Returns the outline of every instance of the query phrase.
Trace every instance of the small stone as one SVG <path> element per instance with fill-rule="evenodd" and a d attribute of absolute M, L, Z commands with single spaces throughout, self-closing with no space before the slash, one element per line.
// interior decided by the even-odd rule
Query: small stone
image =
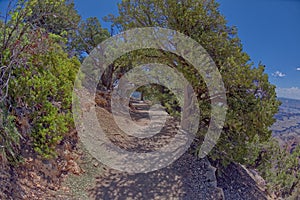
<path fill-rule="evenodd" d="M 98 167 L 99 165 L 99 163 L 94 163 L 94 167 Z"/>

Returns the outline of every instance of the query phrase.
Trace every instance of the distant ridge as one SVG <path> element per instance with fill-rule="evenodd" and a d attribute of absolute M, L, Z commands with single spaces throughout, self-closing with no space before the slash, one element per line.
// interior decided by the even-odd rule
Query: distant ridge
<path fill-rule="evenodd" d="M 281 101 L 282 100 L 295 101 L 296 101 L 300 102 L 300 99 L 295 99 L 284 97 L 278 97 L 277 99 Z"/>
<path fill-rule="evenodd" d="M 300 145 L 300 100 L 287 98 L 278 98 L 282 103 L 277 114 L 274 116 L 276 120 L 276 121 L 271 128 L 273 135 L 279 142 L 282 147 L 286 146 L 286 145 L 290 146 L 292 151 L 299 143 Z"/>

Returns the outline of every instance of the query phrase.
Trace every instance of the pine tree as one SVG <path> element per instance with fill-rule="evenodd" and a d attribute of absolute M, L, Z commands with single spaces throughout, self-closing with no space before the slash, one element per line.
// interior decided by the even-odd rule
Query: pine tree
<path fill-rule="evenodd" d="M 222 76 L 227 92 L 228 113 L 221 137 L 213 151 L 210 155 L 211 158 L 232 161 L 236 161 L 246 164 L 251 153 L 247 145 L 257 138 L 261 142 L 268 140 L 271 136 L 271 132 L 268 128 L 275 122 L 273 115 L 278 111 L 279 102 L 276 98 L 275 87 L 268 80 L 268 75 L 264 73 L 264 67 L 261 63 L 256 68 L 251 61 L 249 55 L 243 51 L 241 42 L 237 35 L 237 28 L 228 26 L 224 17 L 220 13 L 218 9 L 218 4 L 213 0 L 153 0 L 149 1 L 135 0 L 123 0 L 119 5 L 119 16 L 109 15 L 106 20 L 113 22 L 113 26 L 117 27 L 119 31 L 123 31 L 139 27 L 160 27 L 172 29 L 180 32 L 190 37 L 202 45 L 213 59 L 219 70 Z M 133 53 L 127 57 L 132 62 L 137 59 L 142 63 L 147 61 L 154 54 L 159 54 L 156 61 L 165 62 L 171 67 L 176 68 L 181 71 L 193 86 L 195 91 L 197 91 L 201 113 L 199 133 L 198 137 L 203 141 L 203 134 L 207 128 L 210 120 L 210 98 L 205 84 L 203 81 L 191 66 L 183 60 L 167 53 L 154 51 L 145 51 L 142 53 Z M 178 66 L 166 61 L 171 59 L 177 61 Z M 124 63 L 119 69 L 128 66 Z M 197 146 L 201 147 L 201 141 Z"/>

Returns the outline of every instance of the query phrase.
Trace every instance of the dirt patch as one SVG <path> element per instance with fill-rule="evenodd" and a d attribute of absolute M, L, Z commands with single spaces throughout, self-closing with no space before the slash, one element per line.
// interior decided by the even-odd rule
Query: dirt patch
<path fill-rule="evenodd" d="M 22 153 L 24 160 L 17 166 L 0 166 L 0 183 L 1 187 L 0 192 L 0 199 L 33 199 L 31 200 L 40 199 L 55 199 L 57 189 L 58 191 L 67 173 L 73 173 L 80 174 L 81 170 L 77 163 L 78 155 L 75 153 L 77 140 L 78 140 L 76 131 L 71 131 L 57 147 L 58 155 L 56 159 L 51 159 L 49 160 L 43 159 L 33 151 L 25 148 L 22 149 Z"/>

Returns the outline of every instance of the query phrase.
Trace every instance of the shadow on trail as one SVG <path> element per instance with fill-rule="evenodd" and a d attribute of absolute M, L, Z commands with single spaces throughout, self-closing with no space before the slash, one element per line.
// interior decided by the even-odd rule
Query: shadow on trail
<path fill-rule="evenodd" d="M 104 169 L 104 173 L 96 178 L 96 186 L 88 191 L 92 199 L 98 200 L 103 199 L 107 200 L 114 199 L 184 199 L 188 200 L 195 199 L 223 199 L 223 194 L 221 189 L 217 188 L 216 184 L 215 171 L 206 159 L 198 159 L 186 153 L 178 160 L 169 166 L 167 167 L 153 172 L 136 174 L 130 174 L 107 168 Z"/>
<path fill-rule="evenodd" d="M 104 167 L 103 173 L 96 177 L 96 185 L 88 191 L 90 198 L 98 200 L 102 199 L 106 200 L 117 199 L 185 199 L 223 199 L 223 192 L 217 185 L 215 174 L 215 169 L 212 167 L 207 159 L 199 159 L 185 152 L 180 158 L 168 166 L 158 170 L 146 173 L 131 174 L 106 167 Z M 117 128 L 110 113 L 100 109 L 97 112 L 99 122 L 104 129 L 112 131 L 106 135 L 114 144 L 127 151 L 142 152 L 151 152 L 169 143 L 177 132 L 178 121 L 168 117 L 165 125 L 158 134 L 150 138 L 138 138 L 127 135 Z M 143 118 L 148 118 L 149 105 L 143 104 L 136 106 L 136 111 L 131 113 L 131 117 L 135 120 L 139 120 Z M 126 162 L 138 165 L 135 158 L 126 157 Z M 154 167 L 150 165 L 159 164 L 163 160 L 155 160 L 155 162 L 149 162 L 149 168 Z M 162 159 L 168 159 L 168 156 L 174 156 L 167 152 Z"/>

